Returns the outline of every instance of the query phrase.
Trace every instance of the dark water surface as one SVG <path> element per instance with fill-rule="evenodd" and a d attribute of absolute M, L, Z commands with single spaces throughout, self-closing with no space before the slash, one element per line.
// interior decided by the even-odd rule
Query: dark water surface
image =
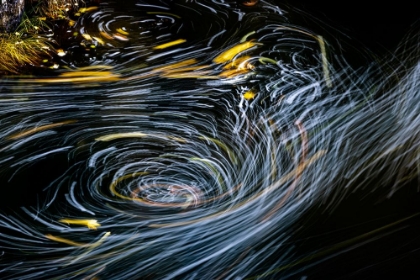
<path fill-rule="evenodd" d="M 362 34 L 358 26 L 320 6 L 298 3 L 255 1 L 104 1 L 81 15 L 72 15 L 73 27 L 65 21 L 54 22 L 54 38 L 62 50 L 39 66 L 26 67 L 23 75 L 3 76 L 0 81 L 0 279 L 376 279 L 405 274 L 419 275 L 416 264 L 420 256 L 419 173 L 419 85 L 420 67 L 415 32 L 409 32 L 410 16 L 395 29 L 392 40 Z M 412 38 L 404 40 L 405 28 Z"/>

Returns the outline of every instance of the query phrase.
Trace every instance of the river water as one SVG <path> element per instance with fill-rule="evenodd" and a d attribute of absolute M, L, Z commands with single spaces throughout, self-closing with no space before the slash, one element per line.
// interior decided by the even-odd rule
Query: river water
<path fill-rule="evenodd" d="M 62 49 L 40 65 L 26 68 L 24 75 L 3 76 L 0 81 L 0 174 L 2 211 L 0 217 L 0 276 L 10 279 L 361 279 L 415 271 L 420 245 L 418 175 L 419 158 L 418 117 L 419 109 L 418 79 L 420 72 L 418 54 L 412 40 L 406 42 L 401 58 L 380 58 L 372 52 L 349 45 L 344 53 L 353 52 L 348 60 L 340 48 L 347 45 L 334 28 L 310 27 L 319 21 L 303 17 L 291 8 L 264 1 L 129 1 L 105 1 L 72 18 L 74 23 L 57 22 L 54 28 L 54 38 Z"/>

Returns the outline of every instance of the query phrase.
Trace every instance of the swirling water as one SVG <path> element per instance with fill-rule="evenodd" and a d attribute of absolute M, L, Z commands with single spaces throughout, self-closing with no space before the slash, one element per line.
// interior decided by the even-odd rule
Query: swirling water
<path fill-rule="evenodd" d="M 419 61 L 415 48 L 405 50 L 409 63 L 396 63 L 393 69 L 398 80 L 396 85 L 385 79 L 389 73 L 373 62 L 360 69 L 352 69 L 342 57 L 336 56 L 323 36 L 289 21 L 286 11 L 267 1 L 249 1 L 239 5 L 237 1 L 144 1 L 105 1 L 79 16 L 73 25 L 56 36 L 64 50 L 45 64 L 54 67 L 39 69 L 37 76 L 2 77 L 0 92 L 0 162 L 4 212 L 0 217 L 1 274 L 9 279 L 278 279 L 310 275 L 310 268 L 353 249 L 408 229 L 418 233 L 418 209 L 412 209 L 408 197 L 417 194 L 419 155 Z M 305 228 L 312 229 L 317 210 L 333 213 L 349 200 L 355 213 L 365 203 L 363 197 L 375 194 L 368 203 L 376 205 L 401 193 L 410 207 L 367 220 L 374 226 L 361 228 L 351 223 L 327 227 L 324 237 L 309 234 Z M 415 238 L 406 240 L 410 247 L 417 243 Z M 351 192 L 361 196 L 355 202 Z"/>

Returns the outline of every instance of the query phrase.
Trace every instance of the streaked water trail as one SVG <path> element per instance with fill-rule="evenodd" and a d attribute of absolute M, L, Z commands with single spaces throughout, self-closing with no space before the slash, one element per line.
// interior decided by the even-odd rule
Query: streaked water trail
<path fill-rule="evenodd" d="M 313 208 L 322 207 L 332 212 L 354 192 L 374 192 L 379 200 L 392 196 L 419 179 L 419 85 L 420 65 L 415 47 L 405 51 L 406 60 L 392 62 L 397 84 L 390 82 L 389 72 L 373 61 L 360 69 L 353 69 L 344 58 L 331 52 L 330 45 L 321 35 L 289 22 L 286 12 L 267 1 L 245 1 L 243 5 L 233 1 L 143 1 L 102 1 L 99 6 L 84 11 L 61 39 L 63 49 L 53 59 L 54 69 L 44 69 L 43 75 L 2 77 L 0 91 L 0 159 L 2 190 L 11 197 L 22 196 L 22 201 L 14 202 L 1 199 L 8 206 L 0 217 L 0 274 L 9 279 L 271 279 L 288 278 L 341 252 L 390 234 L 402 223 L 418 218 L 416 213 L 398 219 L 327 248 L 320 247 L 303 254 L 293 246 L 295 233 L 305 226 L 298 224 Z"/>

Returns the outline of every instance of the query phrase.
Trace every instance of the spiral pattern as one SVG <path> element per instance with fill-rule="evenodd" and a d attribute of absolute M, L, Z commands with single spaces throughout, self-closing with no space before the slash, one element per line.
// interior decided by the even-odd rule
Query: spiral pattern
<path fill-rule="evenodd" d="M 326 52 L 327 44 L 321 36 L 288 23 L 281 8 L 262 1 L 150 1 L 103 1 L 100 6 L 81 13 L 67 35 L 61 37 L 64 50 L 53 59 L 59 68 L 34 78 L 15 77 L 3 78 L 0 93 L 1 102 L 0 157 L 2 188 L 14 192 L 29 192 L 22 209 L 0 216 L 0 243 L 5 261 L 0 266 L 0 272 L 13 279 L 231 279 L 285 277 L 293 275 L 302 257 L 294 255 L 290 242 L 292 232 L 299 227 L 296 222 L 309 208 L 324 200 L 333 207 L 351 191 L 355 191 L 380 177 L 383 183 L 395 183 L 396 187 L 383 193 L 392 193 L 405 180 L 418 176 L 418 137 L 411 129 L 418 124 L 418 63 L 408 71 L 400 87 L 391 89 L 388 94 L 373 100 L 385 87 L 376 66 L 357 71 L 347 67 L 339 71 L 334 68 L 345 60 L 330 61 Z M 395 102 L 402 90 L 406 100 Z"/>

